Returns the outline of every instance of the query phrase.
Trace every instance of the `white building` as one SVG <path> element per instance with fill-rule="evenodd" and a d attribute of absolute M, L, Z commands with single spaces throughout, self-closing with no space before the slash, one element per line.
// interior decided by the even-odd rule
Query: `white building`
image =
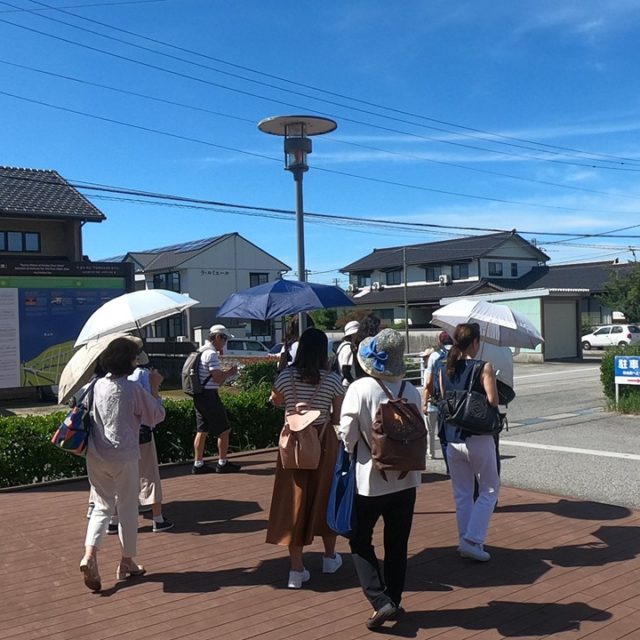
<path fill-rule="evenodd" d="M 266 341 L 274 340 L 275 336 L 271 322 L 217 319 L 216 312 L 229 295 L 238 291 L 274 280 L 290 270 L 289 266 L 266 252 L 237 233 L 230 233 L 215 237 L 143 251 L 132 251 L 123 256 L 107 259 L 116 262 L 131 262 L 135 265 L 137 288 L 161 288 L 188 294 L 201 302 L 182 316 L 178 315 L 155 323 L 150 332 L 153 337 L 172 339 L 182 336 L 194 339 L 194 331 L 199 327 L 207 328 L 218 321 L 233 329 L 234 336 L 254 336 Z"/>

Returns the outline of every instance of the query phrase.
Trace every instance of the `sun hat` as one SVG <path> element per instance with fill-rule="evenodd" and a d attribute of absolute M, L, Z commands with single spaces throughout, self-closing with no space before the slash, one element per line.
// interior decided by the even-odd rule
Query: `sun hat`
<path fill-rule="evenodd" d="M 360 345 L 357 354 L 360 365 L 368 375 L 385 380 L 395 380 L 403 377 L 406 370 L 404 360 L 405 343 L 403 335 L 399 332 L 392 329 L 384 329 L 375 336 L 365 338 Z"/>
<path fill-rule="evenodd" d="M 215 324 L 210 327 L 209 334 L 212 335 L 216 335 L 220 334 L 232 338 L 234 337 L 227 329 L 224 325 L 220 324 Z"/>
<path fill-rule="evenodd" d="M 127 338 L 135 343 L 139 350 L 137 358 L 137 363 L 142 366 L 146 366 L 150 362 L 148 356 L 144 350 L 143 351 L 144 343 L 140 337 L 128 335 Z"/>
<path fill-rule="evenodd" d="M 359 322 L 354 320 L 347 323 L 346 324 L 344 328 L 344 336 L 346 337 L 355 334 L 358 330 L 360 326 Z"/>

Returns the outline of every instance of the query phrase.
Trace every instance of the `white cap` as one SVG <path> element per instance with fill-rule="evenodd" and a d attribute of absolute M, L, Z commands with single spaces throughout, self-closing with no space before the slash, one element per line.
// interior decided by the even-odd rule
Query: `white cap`
<path fill-rule="evenodd" d="M 359 322 L 354 320 L 347 323 L 346 324 L 344 328 L 344 333 L 345 337 L 355 334 L 358 330 L 360 326 Z"/>
<path fill-rule="evenodd" d="M 235 337 L 227 330 L 227 329 L 224 325 L 220 324 L 216 324 L 211 326 L 209 332 L 210 335 L 216 335 L 221 334 L 231 338 Z"/>

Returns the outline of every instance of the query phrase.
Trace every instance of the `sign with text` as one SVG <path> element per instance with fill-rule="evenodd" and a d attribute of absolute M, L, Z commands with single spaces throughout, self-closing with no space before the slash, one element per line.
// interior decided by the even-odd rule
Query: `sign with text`
<path fill-rule="evenodd" d="M 640 356 L 614 356 L 614 372 L 615 384 L 640 384 Z"/>

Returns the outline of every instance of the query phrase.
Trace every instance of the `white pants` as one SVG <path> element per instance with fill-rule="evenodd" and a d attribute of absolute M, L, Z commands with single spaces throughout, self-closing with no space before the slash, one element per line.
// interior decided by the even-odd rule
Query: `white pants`
<path fill-rule="evenodd" d="M 139 467 L 137 459 L 125 462 L 106 462 L 93 456 L 89 453 L 87 457 L 87 469 L 95 505 L 88 523 L 85 544 L 100 548 L 110 517 L 115 513 L 116 503 L 120 521 L 119 526 L 119 535 L 123 557 L 132 557 L 136 555 L 138 520 Z"/>
<path fill-rule="evenodd" d="M 500 487 L 500 480 L 497 470 L 495 443 L 491 435 L 475 435 L 468 438 L 462 443 L 447 443 L 447 456 L 456 510 L 457 525 L 460 539 L 464 538 L 468 541 L 483 544 L 486 537 L 490 519 L 497 501 Z M 474 503 L 474 478 L 478 480 L 479 494 L 477 499 Z"/>

